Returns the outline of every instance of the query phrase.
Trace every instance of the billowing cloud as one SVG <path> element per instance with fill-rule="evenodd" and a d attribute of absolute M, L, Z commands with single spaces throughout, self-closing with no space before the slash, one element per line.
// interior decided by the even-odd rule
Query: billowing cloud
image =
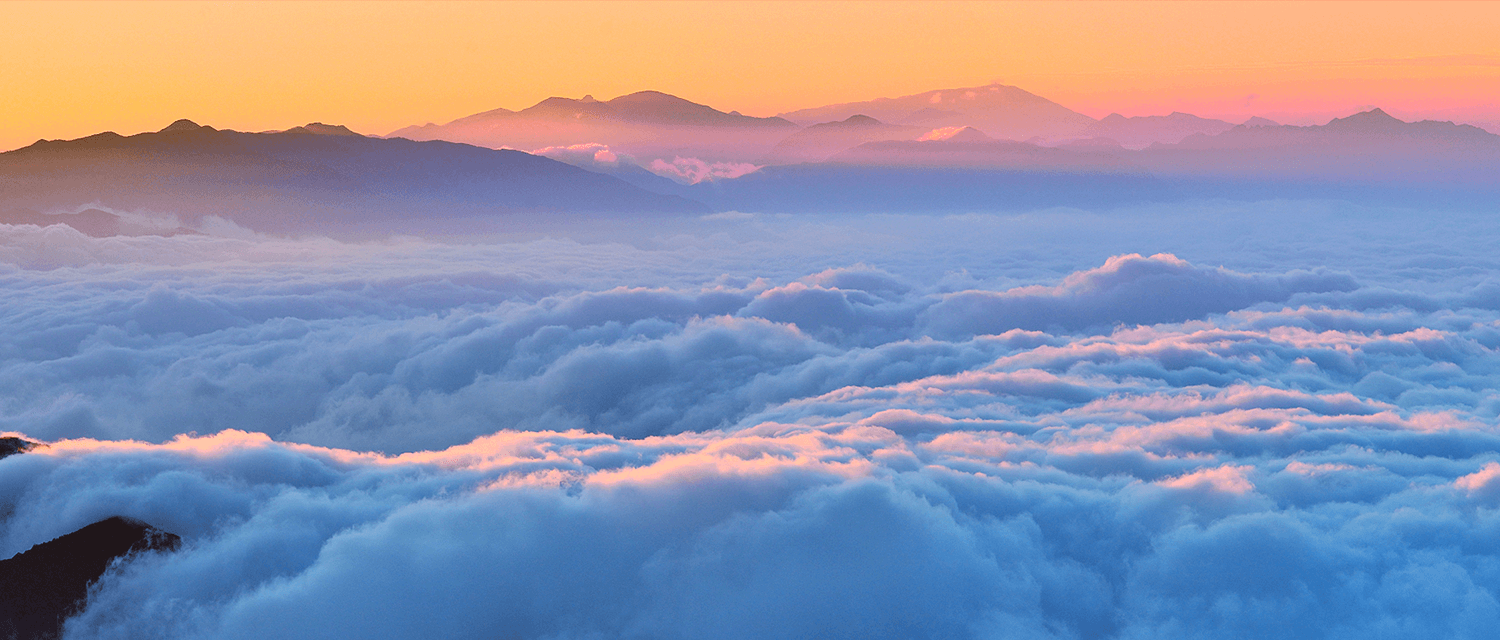
<path fill-rule="evenodd" d="M 622 155 L 612 150 L 608 145 L 600 143 L 586 143 L 566 146 L 555 146 L 542 148 L 530 151 L 535 155 L 540 155 L 571 164 L 587 167 L 591 166 L 612 167 L 620 163 L 623 157 L 624 161 L 629 162 L 633 160 L 629 155 Z"/>
<path fill-rule="evenodd" d="M 1275 276 L 1244 275 L 1225 270 L 1197 267 L 1167 253 L 1148 257 L 1132 254 L 1109 258 L 1102 267 L 1069 275 L 1059 286 L 1031 286 L 1003 292 L 973 291 L 951 294 L 927 312 L 928 321 L 936 331 L 947 334 L 999 333 L 1013 328 L 1073 330 L 1119 323 L 1144 324 L 1182 321 L 1244 308 L 1260 302 L 1284 302 L 1294 294 L 1308 292 L 1349 291 L 1357 285 L 1348 275 L 1319 272 L 1297 272 Z"/>
<path fill-rule="evenodd" d="M 646 167 L 656 174 L 689 184 L 696 184 L 701 182 L 727 178 L 736 178 L 758 170 L 759 166 L 747 163 L 727 162 L 709 162 L 693 157 L 676 156 L 669 162 L 663 159 L 655 159 Z"/>
<path fill-rule="evenodd" d="M 134 516 L 184 537 L 180 552 L 139 558 L 108 575 L 66 629 L 68 638 L 431 637 L 621 638 L 824 637 L 1486 637 L 1500 621 L 1494 538 L 1500 494 L 1500 309 L 1493 302 L 1492 223 L 1454 218 L 1452 243 L 1396 212 L 1363 212 L 1370 232 L 1347 235 L 1347 215 L 1261 203 L 1272 224 L 1218 245 L 1181 212 L 1044 212 L 1012 217 L 736 217 L 652 222 L 568 221 L 570 232 L 457 242 L 208 236 L 92 238 L 65 229 L 0 226 L 0 390 L 0 428 L 47 444 L 0 460 L 0 558 L 109 515 Z"/>

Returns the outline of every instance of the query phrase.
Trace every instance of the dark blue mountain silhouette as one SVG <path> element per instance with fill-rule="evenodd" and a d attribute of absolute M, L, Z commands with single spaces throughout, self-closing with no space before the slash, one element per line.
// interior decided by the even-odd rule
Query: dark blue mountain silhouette
<path fill-rule="evenodd" d="M 181 119 L 161 131 L 128 136 L 108 132 L 70 141 L 44 141 L 0 155 L 0 210 L 72 208 L 94 202 L 120 209 L 148 209 L 175 213 L 188 219 L 205 213 L 252 222 L 340 222 L 306 218 L 341 210 L 343 216 L 400 216 L 491 215 L 517 212 L 657 214 L 703 212 L 705 206 L 681 198 L 646 191 L 618 179 L 519 151 L 486 149 L 465 144 L 365 137 L 343 128 L 316 123 L 281 132 L 246 133 L 210 128 Z"/>

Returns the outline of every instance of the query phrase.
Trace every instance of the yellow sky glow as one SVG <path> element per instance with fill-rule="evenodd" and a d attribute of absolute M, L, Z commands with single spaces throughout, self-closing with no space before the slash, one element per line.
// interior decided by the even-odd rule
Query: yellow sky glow
<path fill-rule="evenodd" d="M 1175 110 L 1231 119 L 1264 114 L 1284 121 L 1330 117 L 1372 104 L 1395 113 L 1500 123 L 1500 3 L 1290 2 L 886 2 L 459 2 L 455 3 L 333 2 L 0 2 L 0 104 L 0 150 L 19 147 L 41 138 L 71 138 L 111 129 L 126 134 L 159 128 L 179 117 L 240 130 L 280 129 L 311 121 L 343 123 L 360 132 L 383 134 L 405 125 L 447 120 L 498 107 L 520 109 L 551 95 L 608 98 L 643 89 L 660 90 L 722 109 L 762 116 L 799 108 L 1000 81 L 1023 88 L 1092 116 L 1162 114 Z"/>

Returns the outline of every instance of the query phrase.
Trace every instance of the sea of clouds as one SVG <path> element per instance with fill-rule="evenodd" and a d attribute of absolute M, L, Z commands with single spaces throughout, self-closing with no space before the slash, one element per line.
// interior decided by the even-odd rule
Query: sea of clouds
<path fill-rule="evenodd" d="M 113 514 L 132 516 L 184 537 L 180 552 L 142 557 L 107 576 L 65 631 L 68 638 L 1481 638 L 1500 626 L 1500 227 L 1481 215 L 1276 201 L 1003 215 L 838 217 L 729 214 L 674 221 L 556 220 L 513 236 L 365 241 L 230 234 L 92 239 L 62 227 L 0 226 L 0 428 L 48 445 L 0 460 L 0 558 Z"/>

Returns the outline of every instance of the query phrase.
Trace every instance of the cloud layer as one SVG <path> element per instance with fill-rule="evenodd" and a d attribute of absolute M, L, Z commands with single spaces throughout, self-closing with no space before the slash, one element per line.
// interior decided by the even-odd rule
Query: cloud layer
<path fill-rule="evenodd" d="M 475 638 L 970 637 L 978 638 L 1485 637 L 1500 621 L 1496 506 L 1500 496 L 1500 302 L 1484 249 L 1495 237 L 1482 220 L 1442 219 L 1456 239 L 1400 231 L 1414 219 L 1404 212 L 1359 211 L 1369 230 L 1349 246 L 1334 243 L 1349 217 L 1263 202 L 1256 211 L 1287 222 L 1228 239 L 1167 221 L 1233 226 L 1233 210 L 1162 211 L 1120 222 L 1067 211 L 1012 217 L 808 219 L 723 215 L 614 237 L 441 244 L 406 238 L 365 244 L 252 237 L 88 238 L 64 228 L 0 227 L 0 288 L 13 303 L 0 316 L 0 429 L 49 442 L 46 448 L 0 460 L 0 557 L 116 513 L 183 535 L 184 551 L 137 560 L 101 581 L 87 610 L 67 624 L 68 638 L 431 637 Z"/>

